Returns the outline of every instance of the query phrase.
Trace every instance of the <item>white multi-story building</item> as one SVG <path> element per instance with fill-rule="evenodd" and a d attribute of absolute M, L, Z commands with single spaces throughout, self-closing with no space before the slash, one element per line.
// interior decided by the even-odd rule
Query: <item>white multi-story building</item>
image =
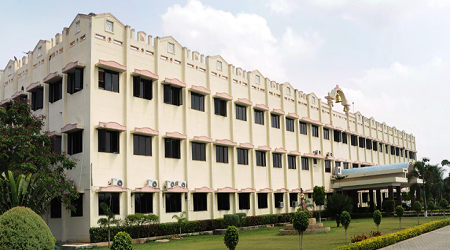
<path fill-rule="evenodd" d="M 11 60 L 0 73 L 0 98 L 2 105 L 20 96 L 28 97 L 35 113 L 45 115 L 45 130 L 56 136 L 57 145 L 73 159 L 77 161 L 77 168 L 68 172 L 68 177 L 74 181 L 80 194 L 76 213 L 62 209 L 57 201 L 53 202 L 49 214 L 44 217 L 58 241 L 89 240 L 89 227 L 96 226 L 101 214 L 98 203 L 106 201 L 120 219 L 136 212 L 157 214 L 162 222 L 172 221 L 173 214 L 186 211 L 189 220 L 219 218 L 228 213 L 244 212 L 250 215 L 294 212 L 302 188 L 308 194 L 315 185 L 324 186 L 327 193 L 333 189 L 362 190 L 365 179 L 375 177 L 367 188 L 376 189 L 405 184 L 403 177 L 392 177 L 393 172 L 372 171 L 372 177 L 355 176 L 335 183 L 333 177 L 336 171 L 359 168 L 374 169 L 383 165 L 414 161 L 416 146 L 414 136 L 361 114 L 349 112 L 349 105 L 342 90 L 337 85 L 323 100 L 313 93 L 307 94 L 293 88 L 290 83 L 280 84 L 267 78 L 257 70 L 247 71 L 228 63 L 220 56 L 206 56 L 182 46 L 172 37 L 153 38 L 142 31 L 137 32 L 108 13 L 91 15 L 78 14 L 70 26 L 49 41 L 43 39 L 21 60 Z M 340 112 L 331 109 L 334 104 L 342 104 L 344 111 Z M 379 180 L 384 173 L 392 178 L 385 182 Z"/>

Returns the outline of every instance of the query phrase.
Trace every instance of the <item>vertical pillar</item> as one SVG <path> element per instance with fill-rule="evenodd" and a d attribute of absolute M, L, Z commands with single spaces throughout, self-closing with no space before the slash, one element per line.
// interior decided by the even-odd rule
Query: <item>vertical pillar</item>
<path fill-rule="evenodd" d="M 356 212 L 358 211 L 358 190 L 351 190 L 353 191 L 349 191 L 351 192 L 351 196 L 353 207 L 353 211 Z"/>
<path fill-rule="evenodd" d="M 373 189 L 370 189 L 369 192 L 369 198 L 370 212 L 373 212 L 374 210 L 374 204 L 375 204 L 374 200 Z"/>
<path fill-rule="evenodd" d="M 396 188 L 397 198 L 396 202 L 396 206 L 402 205 L 402 199 L 401 186 L 397 186 Z"/>
<path fill-rule="evenodd" d="M 388 189 L 388 198 L 389 200 L 393 200 L 394 199 L 393 186 L 389 186 Z"/>
<path fill-rule="evenodd" d="M 376 205 L 377 209 L 381 211 L 381 191 L 382 190 L 378 189 L 376 191 L 376 202 L 377 200 Z"/>

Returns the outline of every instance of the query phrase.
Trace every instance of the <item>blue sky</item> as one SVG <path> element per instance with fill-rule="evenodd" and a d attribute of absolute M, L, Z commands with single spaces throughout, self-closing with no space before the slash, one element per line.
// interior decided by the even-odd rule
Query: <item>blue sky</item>
<path fill-rule="evenodd" d="M 450 88 L 450 1 L 431 0 L 411 1 L 383 0 L 358 1 L 354 0 L 316 0 L 294 1 L 284 0 L 262 1 L 89 1 L 43 1 L 18 0 L 5 2 L 0 9 L 0 33 L 2 37 L 0 60 L 3 69 L 9 60 L 15 56 L 20 59 L 24 55 L 22 51 L 32 50 L 40 39 L 51 39 L 57 33 L 70 24 L 78 13 L 101 13 L 110 12 L 125 24 L 154 36 L 172 36 L 184 46 L 206 55 L 221 55 L 230 63 L 247 70 L 258 69 L 267 77 L 280 83 L 288 82 L 298 89 L 322 97 L 337 85 L 343 88 L 348 99 L 354 102 L 354 110 L 412 134 L 416 137 L 419 158 L 428 156 L 433 164 L 449 158 L 447 144 L 450 140 L 448 95 Z"/>

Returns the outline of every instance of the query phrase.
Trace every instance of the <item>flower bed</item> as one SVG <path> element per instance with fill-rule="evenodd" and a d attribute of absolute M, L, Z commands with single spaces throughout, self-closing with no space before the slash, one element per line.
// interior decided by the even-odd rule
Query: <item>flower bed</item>
<path fill-rule="evenodd" d="M 382 248 L 396 243 L 422 234 L 428 232 L 441 228 L 445 226 L 450 225 L 450 219 L 445 219 L 438 221 L 434 221 L 413 227 L 413 228 L 406 229 L 393 233 L 377 237 L 373 237 L 362 241 L 341 246 L 333 249 L 336 250 L 347 250 L 360 249 L 365 250 Z"/>

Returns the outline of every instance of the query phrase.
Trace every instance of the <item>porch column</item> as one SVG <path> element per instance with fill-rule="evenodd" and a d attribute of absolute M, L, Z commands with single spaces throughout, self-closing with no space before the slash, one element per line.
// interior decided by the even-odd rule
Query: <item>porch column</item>
<path fill-rule="evenodd" d="M 381 211 L 381 204 L 382 206 L 381 201 L 381 191 L 382 190 L 378 189 L 376 191 L 376 202 L 377 200 L 376 204 L 377 202 L 376 206 L 377 204 L 377 209 Z"/>
<path fill-rule="evenodd" d="M 390 186 L 388 188 L 388 199 L 390 200 L 394 200 L 394 197 L 393 188 L 394 187 Z"/>
<path fill-rule="evenodd" d="M 351 190 L 353 191 L 349 191 L 351 192 L 351 196 L 353 207 L 354 210 L 352 211 L 357 212 L 358 210 L 358 190 Z"/>
<path fill-rule="evenodd" d="M 396 206 L 402 205 L 402 199 L 401 186 L 397 186 L 396 189 L 397 195 Z"/>
<path fill-rule="evenodd" d="M 373 189 L 370 189 L 369 192 L 369 198 L 370 212 L 373 212 L 374 210 L 374 204 L 375 204 L 374 200 Z"/>

